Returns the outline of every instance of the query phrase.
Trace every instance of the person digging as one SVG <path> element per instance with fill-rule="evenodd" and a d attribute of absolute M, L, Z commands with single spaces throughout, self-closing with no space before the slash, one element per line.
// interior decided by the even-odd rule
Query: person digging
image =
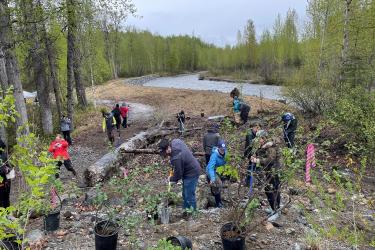
<path fill-rule="evenodd" d="M 268 140 L 268 134 L 265 130 L 260 130 L 257 135 L 259 138 L 259 147 L 256 152 L 255 155 L 251 157 L 251 162 L 256 164 L 261 167 L 261 169 L 264 173 L 266 184 L 265 189 L 265 193 L 270 206 L 270 208 L 266 209 L 266 212 L 271 215 L 268 219 L 268 221 L 274 221 L 278 219 L 281 213 L 278 210 L 280 209 L 281 195 L 280 196 L 281 189 L 279 173 L 280 165 L 277 145 L 272 140 Z"/>
<path fill-rule="evenodd" d="M 212 153 L 210 157 L 209 163 L 208 163 L 206 168 L 206 172 L 211 190 L 212 195 L 216 198 L 215 199 L 216 207 L 220 207 L 219 208 L 223 207 L 222 201 L 221 198 L 222 182 L 220 177 L 219 176 L 216 171 L 217 167 L 224 166 L 226 163 L 225 159 L 226 153 L 226 146 L 224 141 L 220 140 L 217 147 L 212 148 Z"/>
<path fill-rule="evenodd" d="M 170 157 L 170 162 L 173 168 L 173 175 L 168 178 L 168 182 L 175 183 L 182 179 L 182 185 L 183 207 L 185 211 L 190 209 L 196 210 L 197 207 L 196 202 L 196 189 L 198 182 L 199 176 L 201 172 L 201 168 L 199 163 L 185 143 L 179 139 L 174 139 L 170 141 L 167 139 L 162 139 L 158 145 L 159 149 L 159 152 L 162 157 Z"/>
<path fill-rule="evenodd" d="M 288 148 L 293 148 L 295 144 L 294 141 L 297 128 L 298 122 L 296 118 L 292 113 L 289 112 L 284 114 L 283 113 L 282 118 L 281 118 L 284 124 L 283 130 L 284 134 L 284 138 L 285 142 L 286 143 Z"/>

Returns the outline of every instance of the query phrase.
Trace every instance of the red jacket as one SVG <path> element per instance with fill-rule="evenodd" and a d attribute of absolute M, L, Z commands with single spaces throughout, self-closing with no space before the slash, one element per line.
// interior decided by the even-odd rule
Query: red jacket
<path fill-rule="evenodd" d="M 121 106 L 120 108 L 120 112 L 122 117 L 127 117 L 127 114 L 129 110 L 129 108 L 125 106 Z"/>
<path fill-rule="evenodd" d="M 57 140 L 57 139 L 53 141 L 52 141 L 49 148 L 49 152 L 53 153 L 54 160 L 55 159 L 61 159 L 65 160 L 70 159 L 70 157 L 67 150 L 68 148 L 68 143 L 66 140 L 62 139 Z"/>

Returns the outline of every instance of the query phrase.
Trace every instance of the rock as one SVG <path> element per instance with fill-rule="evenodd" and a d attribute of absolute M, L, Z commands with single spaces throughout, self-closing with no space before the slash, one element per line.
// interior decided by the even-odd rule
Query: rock
<path fill-rule="evenodd" d="M 205 227 L 203 224 L 192 221 L 189 221 L 188 224 L 188 231 L 193 232 L 197 232 L 201 230 Z"/>
<path fill-rule="evenodd" d="M 250 238 L 250 240 L 255 242 L 257 239 L 257 234 L 254 234 L 250 235 L 249 240 Z"/>
<path fill-rule="evenodd" d="M 293 247 L 293 250 L 302 250 L 303 249 L 301 245 L 299 244 L 301 243 L 295 243 Z"/>
<path fill-rule="evenodd" d="M 333 188 L 328 188 L 327 191 L 328 194 L 335 194 L 336 192 L 337 191 Z"/>
<path fill-rule="evenodd" d="M 206 175 L 200 175 L 199 178 L 199 182 L 198 180 L 199 185 L 206 185 L 207 179 Z"/>
<path fill-rule="evenodd" d="M 68 232 L 65 230 L 59 230 L 55 232 L 55 234 L 57 237 L 61 237 L 65 236 Z"/>
<path fill-rule="evenodd" d="M 295 229 L 293 228 L 287 228 L 286 231 L 286 233 L 290 235 L 294 235 L 295 233 Z"/>
<path fill-rule="evenodd" d="M 70 219 L 73 215 L 73 213 L 72 212 L 68 210 L 69 211 L 65 211 L 63 214 L 64 218 L 66 219 Z"/>
<path fill-rule="evenodd" d="M 37 229 L 30 231 L 27 235 L 26 237 L 29 241 L 30 245 L 31 244 L 41 241 L 44 237 L 44 233 L 41 230 Z"/>
<path fill-rule="evenodd" d="M 273 223 L 267 222 L 265 226 L 265 228 L 269 231 L 273 229 L 275 227 L 271 224 Z"/>

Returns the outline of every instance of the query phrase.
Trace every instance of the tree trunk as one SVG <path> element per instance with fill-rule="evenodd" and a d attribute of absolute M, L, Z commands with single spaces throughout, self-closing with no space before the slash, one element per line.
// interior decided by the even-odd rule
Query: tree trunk
<path fill-rule="evenodd" d="M 45 135 L 49 135 L 53 134 L 53 122 L 50 95 L 50 87 L 47 80 L 46 67 L 46 63 L 47 55 L 45 50 L 42 46 L 43 43 L 42 38 L 44 38 L 44 22 L 38 20 L 41 14 L 43 18 L 43 8 L 39 0 L 35 2 L 32 0 L 25 0 L 21 6 L 24 6 L 23 11 L 24 11 L 26 38 L 30 41 L 29 54 L 31 61 L 31 69 L 33 73 L 33 80 L 36 86 L 38 101 L 39 104 L 42 129 Z"/>
<path fill-rule="evenodd" d="M 78 103 L 80 106 L 85 107 L 87 106 L 87 100 L 84 85 L 82 81 L 81 70 L 81 57 L 80 53 L 77 39 L 78 27 L 78 20 L 77 16 L 78 16 L 76 12 L 78 8 L 77 4 L 75 0 L 67 0 L 67 6 L 68 28 L 68 57 L 70 60 L 69 64 L 68 69 L 71 68 L 74 75 L 75 86 Z M 68 71 L 68 75 L 70 74 Z M 69 82 L 69 75 L 68 80 Z"/>
<path fill-rule="evenodd" d="M 0 82 L 2 93 L 2 94 L 0 97 L 0 99 L 5 97 L 5 92 L 6 92 L 8 88 L 8 79 L 6 71 L 6 68 L 5 55 L 2 49 L 2 47 L 0 47 Z M 7 145 L 7 135 L 5 126 L 0 126 L 0 139 L 2 139 Z"/>
<path fill-rule="evenodd" d="M 145 147 L 159 139 L 167 135 L 174 133 L 174 131 L 166 131 L 161 129 L 161 126 L 158 126 L 139 133 L 124 143 L 119 147 L 105 155 L 100 159 L 96 162 L 87 168 L 84 172 L 84 177 L 85 183 L 88 187 L 92 187 L 97 183 L 110 178 L 113 173 L 117 171 L 117 163 L 121 162 L 122 166 L 126 161 L 130 161 L 134 157 L 131 155 L 122 155 L 120 151 L 127 150 L 133 150 Z"/>
<path fill-rule="evenodd" d="M 343 43 L 341 54 L 341 70 L 339 78 L 339 83 L 341 84 L 345 81 L 346 81 L 345 77 L 345 73 L 347 69 L 350 64 L 349 59 L 349 26 L 351 10 L 350 8 L 351 6 L 352 0 L 344 0 L 345 4 L 344 20 Z"/>
<path fill-rule="evenodd" d="M 67 114 L 69 118 L 70 118 L 72 122 L 72 127 L 74 123 L 73 115 L 74 109 L 73 111 L 74 105 L 73 86 L 74 86 L 73 65 L 73 48 L 71 44 L 72 39 L 71 38 L 72 34 L 72 30 L 68 28 L 67 43 L 68 41 L 67 52 Z"/>
<path fill-rule="evenodd" d="M 48 62 L 49 66 L 51 81 L 53 87 L 58 116 L 59 120 L 61 119 L 62 113 L 62 104 L 60 87 L 60 83 L 58 79 L 57 70 L 57 63 L 55 52 L 56 52 L 51 40 L 48 36 L 44 26 L 43 31 L 45 44 L 48 58 Z"/>
<path fill-rule="evenodd" d="M 21 128 L 17 132 L 17 136 L 20 136 L 22 134 L 29 134 L 28 119 L 26 105 L 24 100 L 22 84 L 21 84 L 18 66 L 18 63 L 13 51 L 13 43 L 11 33 L 10 12 L 7 0 L 0 0 L 0 48 L 2 48 L 5 55 L 6 72 L 8 80 L 8 85 L 13 85 L 14 91 L 15 103 L 16 109 L 19 114 L 16 118 L 17 128 Z"/>

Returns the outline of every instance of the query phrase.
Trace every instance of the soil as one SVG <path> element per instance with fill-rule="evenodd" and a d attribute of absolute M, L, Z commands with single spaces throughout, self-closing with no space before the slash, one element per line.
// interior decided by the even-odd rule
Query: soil
<path fill-rule="evenodd" d="M 115 184 L 105 183 L 104 187 L 109 199 L 109 204 L 116 209 L 120 220 L 138 218 L 138 221 L 129 221 L 119 232 L 118 249 L 146 249 L 155 245 L 159 239 L 175 236 L 187 236 L 193 243 L 193 249 L 208 250 L 222 249 L 220 231 L 222 225 L 232 220 L 231 200 L 238 192 L 239 183 L 228 181 L 224 184 L 223 194 L 224 208 L 207 208 L 210 191 L 204 175 L 200 178 L 197 191 L 197 201 L 202 208 L 188 219 L 182 218 L 181 193 L 181 185 L 176 185 L 172 188 L 180 200 L 176 205 L 170 206 L 171 210 L 170 224 L 164 225 L 147 219 L 147 202 L 167 190 L 167 179 L 169 168 L 168 160 L 161 160 L 159 155 L 135 155 L 131 161 L 121 163 L 121 167 L 136 175 L 129 184 L 120 171 L 112 180 Z M 135 134 L 159 123 L 163 120 L 177 127 L 176 115 L 182 108 L 191 119 L 187 120 L 186 127 L 203 127 L 204 129 L 185 134 L 184 141 L 194 151 L 202 151 L 202 138 L 208 125 L 206 116 L 222 115 L 231 116 L 231 99 L 229 95 L 208 91 L 199 91 L 155 88 L 129 85 L 122 80 L 117 80 L 96 88 L 95 93 L 88 91 L 89 98 L 98 100 L 98 108 L 83 115 L 83 121 L 73 134 L 73 145 L 70 149 L 73 165 L 81 177 L 84 169 L 109 151 L 105 133 L 101 132 L 101 116 L 99 110 L 104 107 L 108 109 L 114 104 L 123 101 L 141 106 L 153 107 L 138 116 L 130 111 L 131 122 L 129 128 L 121 129 L 120 137 L 116 139 L 115 145 L 119 145 Z M 322 208 L 313 206 L 308 197 L 303 195 L 308 190 L 303 181 L 303 169 L 297 179 L 293 182 L 293 186 L 282 188 L 282 204 L 289 193 L 289 187 L 299 190 L 293 194 L 293 203 L 286 207 L 277 222 L 277 226 L 264 222 L 266 215 L 264 209 L 268 204 L 263 190 L 256 186 L 253 192 L 259 194 L 262 206 L 256 209 L 256 215 L 252 223 L 258 225 L 246 235 L 246 245 L 248 249 L 312 249 L 314 245 L 309 245 L 305 235 L 313 235 L 317 233 L 307 221 L 305 210 L 313 211 Z M 105 218 L 106 214 L 101 210 L 97 218 L 95 210 L 88 200 L 89 195 L 92 190 L 74 187 L 80 183 L 80 177 L 75 178 L 62 167 L 61 178 L 70 196 L 66 196 L 63 205 L 60 230 L 47 235 L 44 245 L 44 249 L 94 249 L 94 234 L 93 230 L 96 220 Z M 252 106 L 250 117 L 253 121 L 280 113 L 288 108 L 277 101 L 264 100 L 254 97 L 244 97 Z M 347 244 L 338 239 L 320 239 L 321 249 L 352 249 Z M 29 231 L 42 227 L 42 218 L 31 220 Z M 124 193 L 128 193 L 134 190 L 125 206 L 122 201 Z M 247 125 L 237 128 L 236 133 L 243 134 L 248 129 Z M 364 205 L 358 212 L 364 214 L 372 210 Z M 244 197 L 247 192 L 247 188 L 240 188 L 240 194 Z M 226 232 L 227 237 L 234 236 L 230 232 Z M 157 144 L 152 144 L 148 147 L 157 148 Z M 177 131 L 171 138 L 179 137 Z M 199 159 L 203 166 L 204 158 Z M 200 117 L 203 111 L 206 117 Z M 237 145 L 242 149 L 244 145 Z"/>
<path fill-rule="evenodd" d="M 224 231 L 222 235 L 224 239 L 229 239 L 238 238 L 240 235 L 241 234 L 237 231 Z"/>

